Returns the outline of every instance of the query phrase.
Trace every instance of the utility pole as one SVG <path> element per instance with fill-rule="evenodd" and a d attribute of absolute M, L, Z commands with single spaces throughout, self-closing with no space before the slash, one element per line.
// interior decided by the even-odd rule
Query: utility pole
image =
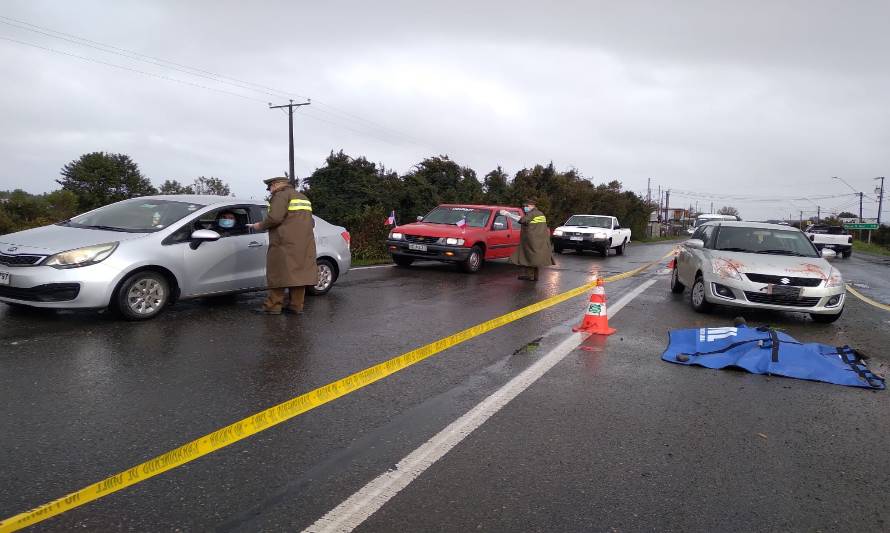
<path fill-rule="evenodd" d="M 862 224 L 862 194 L 860 191 L 859 196 L 859 223 Z"/>
<path fill-rule="evenodd" d="M 648 178 L 647 183 L 647 202 L 651 207 L 651 178 Z"/>
<path fill-rule="evenodd" d="M 658 192 L 659 196 L 658 205 L 658 222 L 661 223 L 662 221 L 662 193 L 661 186 L 659 186 L 659 190 Z"/>
<path fill-rule="evenodd" d="M 821 222 L 821 206 L 817 205 L 817 218 L 816 222 L 817 224 Z"/>
<path fill-rule="evenodd" d="M 803 224 L 803 212 L 801 209 L 800 214 L 800 216 L 799 229 L 803 230 L 804 229 Z"/>
<path fill-rule="evenodd" d="M 670 211 L 669 202 L 670 196 L 670 192 L 669 188 L 666 192 L 665 207 L 665 217 L 666 219 L 670 217 Z"/>
<path fill-rule="evenodd" d="M 274 106 L 269 102 L 269 109 L 275 109 L 288 108 L 289 125 L 289 175 L 288 177 L 292 185 L 296 188 L 297 186 L 294 167 L 294 148 L 293 125 L 293 120 L 294 108 L 311 104 L 311 99 L 304 103 L 295 103 L 290 99 L 289 104 Z"/>
<path fill-rule="evenodd" d="M 710 213 L 714 214 L 714 206 L 713 201 L 711 201 L 710 208 Z"/>
<path fill-rule="evenodd" d="M 881 184 L 879 189 L 876 188 L 876 194 L 878 194 L 878 198 L 879 204 L 878 203 L 877 223 L 880 227 L 881 220 L 882 202 L 884 194 L 884 177 L 877 177 L 879 178 L 874 178 L 875 180 L 879 179 L 881 180 Z"/>

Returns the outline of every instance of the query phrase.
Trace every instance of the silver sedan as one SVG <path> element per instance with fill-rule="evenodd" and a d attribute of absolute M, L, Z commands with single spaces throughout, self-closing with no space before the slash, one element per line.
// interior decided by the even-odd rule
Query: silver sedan
<path fill-rule="evenodd" d="M 112 307 L 131 320 L 153 318 L 168 304 L 176 300 L 264 289 L 268 234 L 247 229 L 246 224 L 262 220 L 268 206 L 255 200 L 241 200 L 229 197 L 190 195 L 167 195 L 135 198 L 108 205 L 56 224 L 0 236 L 0 300 L 11 305 L 56 308 L 100 309 Z M 309 293 L 322 294 L 328 292 L 339 276 L 347 272 L 351 263 L 349 232 L 315 216 L 315 235 L 319 273 L 318 283 Z"/>
<path fill-rule="evenodd" d="M 674 293 L 682 293 L 686 287 L 690 287 L 690 301 L 695 311 L 706 312 L 715 304 L 745 308 L 757 308 L 808 313 L 816 322 L 833 322 L 841 316 L 845 300 L 845 285 L 840 271 L 830 265 L 825 258 L 835 257 L 832 251 L 819 252 L 808 238 L 799 230 L 776 224 L 720 221 L 707 223 L 697 228 L 691 239 L 681 245 L 671 277 L 671 288 Z"/>

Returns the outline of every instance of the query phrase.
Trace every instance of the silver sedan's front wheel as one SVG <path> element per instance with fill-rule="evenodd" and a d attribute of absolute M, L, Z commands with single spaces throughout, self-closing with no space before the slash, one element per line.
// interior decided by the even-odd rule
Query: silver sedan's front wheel
<path fill-rule="evenodd" d="M 700 313 L 708 312 L 712 306 L 706 299 L 706 288 L 705 283 L 701 274 L 699 274 L 696 278 L 690 292 L 691 294 L 690 298 L 693 309 L 697 312 L 702 312 Z"/>
<path fill-rule="evenodd" d="M 170 298 L 169 284 L 165 277 L 159 273 L 152 271 L 144 271 L 133 274 L 122 283 L 117 295 L 117 308 L 125 318 L 132 320 L 143 320 L 153 318 L 166 306 Z"/>

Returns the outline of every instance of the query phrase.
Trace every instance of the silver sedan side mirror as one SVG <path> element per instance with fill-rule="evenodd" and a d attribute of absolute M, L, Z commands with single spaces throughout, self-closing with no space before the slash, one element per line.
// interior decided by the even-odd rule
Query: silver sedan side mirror
<path fill-rule="evenodd" d="M 215 231 L 207 229 L 200 229 L 195 231 L 191 235 L 191 239 L 195 241 L 215 241 L 221 238 L 221 235 Z"/>
<path fill-rule="evenodd" d="M 219 240 L 222 236 L 215 231 L 207 229 L 200 229 L 193 232 L 191 236 L 190 248 L 194 250 L 198 248 L 203 242 L 209 242 Z"/>
<path fill-rule="evenodd" d="M 827 260 L 830 260 L 836 258 L 837 254 L 834 250 L 826 248 L 821 249 L 821 257 Z"/>
<path fill-rule="evenodd" d="M 684 242 L 684 244 L 686 247 L 694 249 L 702 249 L 704 246 L 704 242 L 700 239 L 690 239 Z"/>

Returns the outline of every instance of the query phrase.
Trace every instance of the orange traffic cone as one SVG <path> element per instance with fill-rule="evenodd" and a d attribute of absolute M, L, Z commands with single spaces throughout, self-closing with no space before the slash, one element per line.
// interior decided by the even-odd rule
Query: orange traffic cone
<path fill-rule="evenodd" d="M 602 279 L 598 279 L 595 287 L 590 297 L 590 300 L 582 323 L 574 328 L 573 331 L 577 332 L 581 331 L 592 334 L 601 335 L 612 335 L 616 330 L 608 326 L 608 320 L 606 306 L 606 300 L 604 286 Z"/>

